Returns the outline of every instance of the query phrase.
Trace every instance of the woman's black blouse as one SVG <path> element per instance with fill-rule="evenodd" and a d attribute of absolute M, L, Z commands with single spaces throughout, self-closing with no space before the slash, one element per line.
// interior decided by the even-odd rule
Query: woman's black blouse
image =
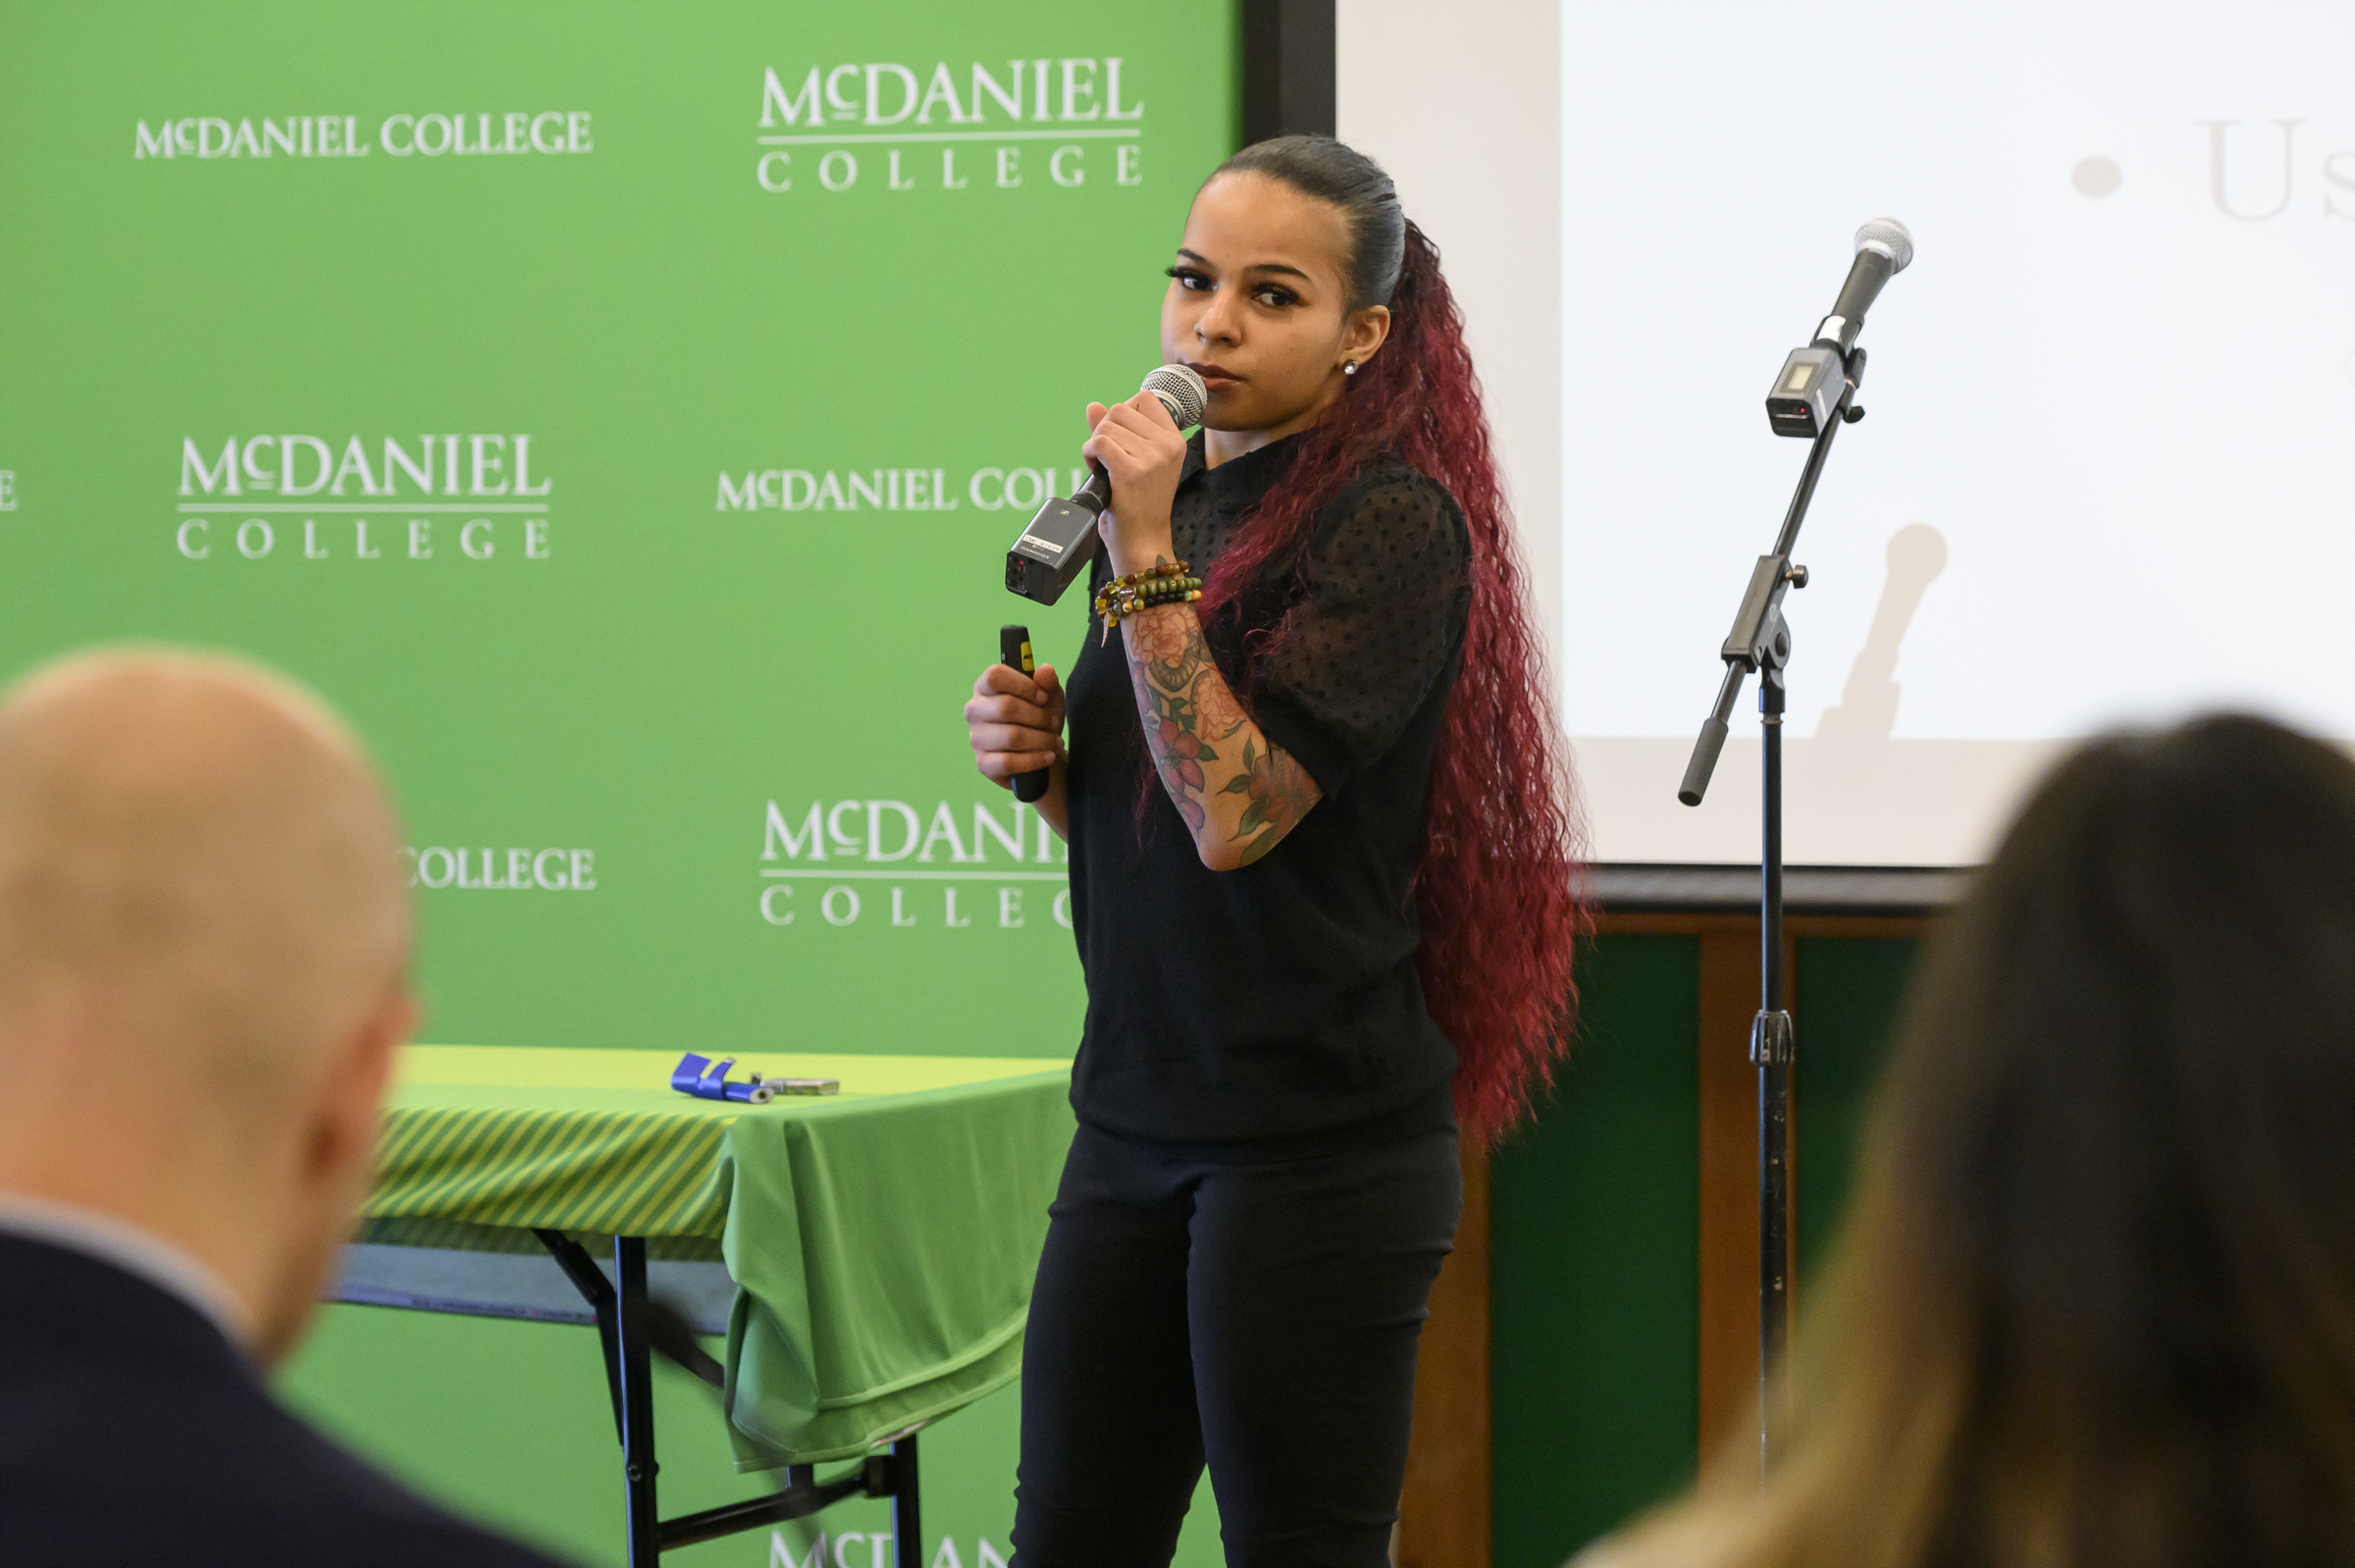
<path fill-rule="evenodd" d="M 1374 460 L 1320 517 L 1303 560 L 1276 570 L 1204 630 L 1214 659 L 1240 696 L 1243 637 L 1299 610 L 1246 704 L 1263 732 L 1314 777 L 1323 798 L 1267 856 L 1233 872 L 1209 870 L 1149 764 L 1122 638 L 1093 621 L 1069 682 L 1069 815 L 1073 920 L 1090 1000 L 1072 1093 L 1081 1122 L 1130 1139 L 1249 1158 L 1284 1157 L 1364 1145 L 1451 1124 L 1454 1048 L 1430 1018 L 1413 959 L 1421 939 L 1413 892 L 1432 759 L 1468 622 L 1470 545 L 1462 513 L 1445 488 L 1391 456 Z M 1195 436 L 1172 510 L 1176 548 L 1199 575 L 1289 464 L 1297 442 L 1281 441 L 1210 470 Z M 1109 574 L 1100 552 L 1090 594 Z"/>

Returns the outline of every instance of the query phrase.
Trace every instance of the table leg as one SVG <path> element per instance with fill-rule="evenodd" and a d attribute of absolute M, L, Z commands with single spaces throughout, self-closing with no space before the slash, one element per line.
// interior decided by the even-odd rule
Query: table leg
<path fill-rule="evenodd" d="M 647 1244 L 643 1237 L 613 1236 L 614 1281 L 610 1287 L 584 1250 L 558 1230 L 541 1229 L 537 1234 L 596 1312 L 624 1457 L 627 1568 L 657 1568 L 660 1551 L 813 1513 L 842 1498 L 858 1494 L 892 1498 L 895 1545 L 892 1568 L 923 1568 L 917 1438 L 914 1432 L 893 1441 L 889 1457 L 873 1452 L 856 1469 L 821 1484 L 811 1465 L 790 1465 L 784 1491 L 662 1522 L 657 1513 L 651 1357 L 658 1336 L 648 1291 Z M 678 1342 L 660 1347 L 683 1366 L 719 1387 L 716 1369 L 682 1323 L 673 1326 Z"/>
<path fill-rule="evenodd" d="M 893 1476 L 894 1568 L 923 1568 L 916 1435 L 912 1433 L 893 1443 Z"/>
<path fill-rule="evenodd" d="M 600 1336 L 601 1348 L 615 1424 L 617 1441 L 623 1440 L 621 1389 L 614 1292 L 586 1251 L 559 1229 L 540 1228 L 534 1231 L 593 1311 Z"/>
<path fill-rule="evenodd" d="M 613 1238 L 616 1296 L 616 1334 L 621 1389 L 628 1568 L 656 1568 L 661 1547 L 655 1485 L 656 1470 L 649 1337 L 646 1317 L 647 1289 L 647 1255 L 645 1238 L 618 1235 Z"/>

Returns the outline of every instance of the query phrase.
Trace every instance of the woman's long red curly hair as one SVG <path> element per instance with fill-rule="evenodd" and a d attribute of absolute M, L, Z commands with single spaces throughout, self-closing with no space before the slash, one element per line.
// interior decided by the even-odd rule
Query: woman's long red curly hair
<path fill-rule="evenodd" d="M 1210 567 L 1199 608 L 1206 622 L 1268 572 L 1298 571 L 1319 515 L 1377 455 L 1389 451 L 1448 489 L 1470 525 L 1471 596 L 1468 630 L 1433 764 L 1415 891 L 1422 935 L 1417 963 L 1431 1015 L 1460 1054 L 1454 1093 L 1461 1124 L 1479 1141 L 1493 1141 L 1523 1116 L 1566 1051 L 1576 1006 L 1573 948 L 1591 927 L 1579 888 L 1584 833 L 1568 758 L 1549 699 L 1513 528 L 1461 319 L 1432 244 L 1399 211 L 1389 180 L 1368 159 L 1329 137 L 1289 136 L 1246 147 L 1218 172 L 1260 174 L 1341 208 L 1351 235 L 1352 308 L 1387 302 L 1391 327 L 1383 348 L 1358 368 L 1334 411 L 1301 437 L 1288 469 Z M 1253 645 L 1241 694 L 1285 634 L 1282 625 Z"/>

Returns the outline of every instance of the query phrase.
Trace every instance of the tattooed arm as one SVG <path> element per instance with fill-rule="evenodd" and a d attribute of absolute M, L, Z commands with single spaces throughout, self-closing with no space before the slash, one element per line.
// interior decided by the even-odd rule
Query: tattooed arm
<path fill-rule="evenodd" d="M 1207 651 L 1197 613 L 1189 603 L 1154 606 L 1123 620 L 1122 629 L 1144 732 L 1159 777 L 1193 835 L 1202 862 L 1213 870 L 1232 870 L 1255 862 L 1275 847 L 1321 798 L 1315 780 L 1246 715 Z"/>
<path fill-rule="evenodd" d="M 1189 603 L 1151 607 L 1122 620 L 1122 633 L 1144 732 L 1160 779 L 1188 826 L 1203 863 L 1214 870 L 1234 870 L 1267 855 L 1321 798 L 1313 778 L 1247 717 L 1208 653 L 1197 612 Z M 1125 575 L 1174 558 L 1170 509 L 1186 454 L 1185 441 L 1154 394 L 1144 392 L 1120 406 L 1089 405 L 1090 438 L 1080 450 L 1108 470 L 1120 504 L 1098 520 L 1113 571 Z"/>

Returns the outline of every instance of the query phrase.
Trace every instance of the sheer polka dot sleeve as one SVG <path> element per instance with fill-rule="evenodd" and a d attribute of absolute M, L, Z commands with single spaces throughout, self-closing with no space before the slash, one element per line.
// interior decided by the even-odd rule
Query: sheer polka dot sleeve
<path fill-rule="evenodd" d="M 1328 797 L 1388 750 L 1450 668 L 1461 647 L 1469 609 L 1469 537 L 1458 506 L 1443 486 L 1387 456 L 1370 467 L 1321 520 L 1304 564 L 1301 600 L 1275 653 L 1261 673 L 1253 703 L 1254 716 L 1272 740 L 1300 761 Z"/>

